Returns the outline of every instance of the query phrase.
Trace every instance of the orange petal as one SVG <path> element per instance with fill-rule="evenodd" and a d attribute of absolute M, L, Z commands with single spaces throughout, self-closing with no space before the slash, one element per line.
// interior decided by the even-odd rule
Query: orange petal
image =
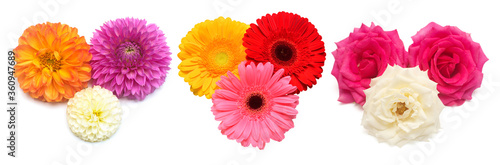
<path fill-rule="evenodd" d="M 56 59 L 57 60 L 61 60 L 61 56 L 59 55 L 58 51 L 54 51 L 53 54 Z"/>
<path fill-rule="evenodd" d="M 57 72 L 52 72 L 52 77 L 55 83 L 56 83 L 61 86 L 63 86 L 64 82 L 63 84 L 63 81 L 60 76 Z"/>
<path fill-rule="evenodd" d="M 29 60 L 28 61 L 24 61 L 16 64 L 16 66 L 23 67 L 30 65 L 32 65 L 33 64 L 34 66 L 33 61 Z"/>
<path fill-rule="evenodd" d="M 45 87 L 44 96 L 46 100 L 50 102 L 52 100 L 56 99 L 57 95 L 57 91 L 56 90 L 52 85 L 49 85 Z"/>
<path fill-rule="evenodd" d="M 49 78 L 51 77 L 51 72 L 48 68 L 44 68 L 42 71 L 42 73 L 41 80 L 43 84 L 47 84 Z"/>
<path fill-rule="evenodd" d="M 38 50 L 45 48 L 47 48 L 47 46 L 45 42 L 45 39 L 43 39 L 43 35 L 40 34 L 38 30 L 31 32 L 29 36 L 27 37 L 27 41 L 30 46 Z"/>
<path fill-rule="evenodd" d="M 41 79 L 42 75 L 40 74 L 36 74 L 33 78 L 31 84 L 31 88 L 38 89 L 42 86 L 46 84 L 43 84 Z"/>
<path fill-rule="evenodd" d="M 32 60 L 35 55 L 36 55 L 38 51 L 30 46 L 28 45 L 19 45 L 14 49 L 16 60 Z"/>
<path fill-rule="evenodd" d="M 62 95 L 64 95 L 65 94 L 64 87 L 61 85 L 56 84 L 58 83 L 54 83 L 52 84 L 57 91 Z"/>
<path fill-rule="evenodd" d="M 85 64 L 87 63 L 83 64 L 79 69 L 82 71 L 89 72 L 91 72 L 91 65 L 89 64 Z"/>
<path fill-rule="evenodd" d="M 73 89 L 74 88 L 68 85 L 64 85 L 66 86 L 63 86 L 65 91 L 64 97 L 67 98 L 72 98 L 74 96 L 75 90 Z"/>
<path fill-rule="evenodd" d="M 74 80 L 73 79 L 73 76 L 69 70 L 70 69 L 65 68 L 61 68 L 63 69 L 58 70 L 58 72 L 60 76 L 63 80 L 70 81 Z"/>
<path fill-rule="evenodd" d="M 89 81 L 91 77 L 90 74 L 90 72 L 78 72 L 78 76 L 80 81 L 85 82 Z"/>

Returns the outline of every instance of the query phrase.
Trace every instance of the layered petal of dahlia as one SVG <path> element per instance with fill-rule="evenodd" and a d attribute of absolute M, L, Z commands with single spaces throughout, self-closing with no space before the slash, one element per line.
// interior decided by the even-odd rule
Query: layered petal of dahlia
<path fill-rule="evenodd" d="M 78 91 L 86 87 L 90 77 L 91 67 L 89 63 L 92 56 L 89 52 L 90 47 L 86 42 L 84 36 L 79 36 L 77 29 L 64 24 L 46 22 L 48 23 L 39 24 L 27 28 L 19 39 L 19 45 L 14 49 L 16 65 L 14 67 L 16 71 L 14 75 L 18 79 L 21 89 L 32 97 L 43 101 L 52 102 L 68 101 Z"/>
<path fill-rule="evenodd" d="M 119 97 L 126 97 L 132 99 L 142 100 L 165 82 L 166 75 L 169 69 L 169 65 L 171 60 L 171 52 L 166 42 L 166 38 L 163 32 L 154 24 L 147 24 L 146 20 L 142 20 L 131 18 L 119 19 L 107 22 L 98 31 L 97 29 L 91 41 L 91 45 L 90 52 L 94 55 L 90 63 L 93 67 L 92 76 L 94 84 L 99 85 L 111 91 Z"/>
<path fill-rule="evenodd" d="M 218 89 L 216 83 L 222 75 L 226 76 L 228 71 L 234 74 L 238 75 L 238 64 L 245 60 L 245 49 L 242 45 L 242 39 L 246 29 L 249 27 L 247 24 L 232 20 L 229 18 L 220 17 L 214 20 L 207 20 L 204 22 L 196 24 L 194 28 L 183 38 L 179 46 L 180 50 L 178 56 L 182 61 L 179 65 L 179 75 L 184 78 L 184 81 L 189 83 L 190 88 L 194 95 L 203 96 L 210 99 L 215 90 Z"/>
<path fill-rule="evenodd" d="M 296 87 L 289 84 L 291 77 L 289 76 L 282 77 L 285 70 L 281 69 L 274 73 L 274 66 L 269 62 L 265 64 L 260 63 L 256 66 L 253 62 L 246 66 L 244 62 L 239 65 L 238 71 L 240 79 L 228 71 L 228 77 L 224 76 L 216 83 L 220 88 L 215 91 L 212 100 L 213 102 L 212 111 L 217 121 L 221 121 L 219 128 L 222 134 L 227 136 L 228 139 L 235 140 L 243 146 L 247 146 L 251 145 L 260 149 L 264 149 L 266 143 L 270 143 L 270 139 L 277 141 L 283 140 L 285 132 L 294 127 L 293 119 L 296 117 L 297 111 L 295 108 L 298 104 L 298 96 L 291 94 L 296 91 Z"/>
<path fill-rule="evenodd" d="M 84 89 L 75 94 L 75 97 L 69 100 L 67 110 L 67 120 L 71 131 L 78 137 L 85 141 L 93 142 L 97 142 L 105 140 L 112 136 L 117 130 L 121 122 L 122 110 L 118 98 L 110 91 L 99 86 L 96 86 Z"/>
<path fill-rule="evenodd" d="M 295 14 L 284 12 L 271 14 L 273 15 L 268 14 L 257 20 L 257 24 L 251 24 L 243 39 L 243 45 L 247 48 L 246 52 L 248 61 L 259 62 L 271 62 L 275 67 L 275 72 L 280 69 L 284 69 L 284 76 L 291 76 L 290 83 L 297 87 L 296 93 L 307 90 L 308 87 L 312 87 L 316 83 L 316 79 L 320 78 L 326 55 L 323 41 L 314 25 L 308 21 L 308 19 Z"/>

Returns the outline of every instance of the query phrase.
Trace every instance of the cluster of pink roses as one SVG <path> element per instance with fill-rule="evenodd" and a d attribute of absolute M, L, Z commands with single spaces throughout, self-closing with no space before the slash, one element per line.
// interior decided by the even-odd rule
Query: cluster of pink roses
<path fill-rule="evenodd" d="M 399 37 L 397 30 L 389 31 L 385 31 L 379 26 L 373 24 L 369 27 L 363 24 L 360 28 L 356 28 L 349 36 L 340 42 L 336 43 L 338 48 L 332 53 L 335 58 L 334 66 L 332 73 L 337 79 L 339 86 L 339 101 L 345 103 L 355 102 L 362 105 L 365 103 L 366 96 L 363 90 L 368 89 L 372 79 L 383 74 L 388 65 L 398 65 L 404 68 L 419 66 L 420 70 L 427 71 L 429 78 L 437 84 L 438 95 L 444 105 L 450 106 L 461 105 L 467 100 L 471 100 L 472 92 L 481 85 L 483 76 L 482 69 L 484 64 L 488 59 L 483 52 L 478 42 L 472 41 L 470 35 L 453 26 L 441 26 L 433 22 L 431 22 L 412 37 L 413 42 L 406 51 L 402 41 Z"/>

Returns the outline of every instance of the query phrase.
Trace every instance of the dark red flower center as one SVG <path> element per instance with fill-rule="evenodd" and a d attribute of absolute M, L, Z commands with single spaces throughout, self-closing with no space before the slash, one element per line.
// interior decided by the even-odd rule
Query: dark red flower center
<path fill-rule="evenodd" d="M 252 111 L 257 112 L 261 110 L 262 110 L 265 105 L 265 100 L 262 94 L 256 93 L 249 95 L 246 100 L 246 104 L 248 109 Z"/>
<path fill-rule="evenodd" d="M 272 53 L 272 58 L 278 63 L 282 65 L 291 65 L 295 61 L 296 55 L 296 50 L 294 46 L 288 42 L 286 41 L 279 41 L 274 43 L 271 50 L 273 54 Z"/>

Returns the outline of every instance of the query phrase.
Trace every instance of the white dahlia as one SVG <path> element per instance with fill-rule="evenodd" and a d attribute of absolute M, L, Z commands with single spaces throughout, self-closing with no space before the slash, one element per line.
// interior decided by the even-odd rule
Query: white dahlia
<path fill-rule="evenodd" d="M 73 98 L 69 100 L 67 110 L 67 118 L 69 127 L 73 133 L 84 141 L 93 142 L 99 142 L 107 139 L 115 133 L 121 122 L 122 110 L 118 98 L 110 91 L 99 86 L 93 86 L 77 92 Z"/>

